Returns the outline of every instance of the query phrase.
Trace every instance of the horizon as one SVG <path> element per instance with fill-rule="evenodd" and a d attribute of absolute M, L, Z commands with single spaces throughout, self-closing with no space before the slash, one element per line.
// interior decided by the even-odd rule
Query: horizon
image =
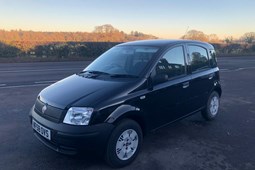
<path fill-rule="evenodd" d="M 124 1 L 110 0 L 106 2 L 101 2 L 100 0 L 88 1 L 76 0 L 63 2 L 59 0 L 52 1 L 48 0 L 40 1 L 26 0 L 22 1 L 16 0 L 0 0 L 0 20 L 1 24 L 0 29 L 8 31 L 12 30 L 16 30 L 40 32 L 92 32 L 96 26 L 110 24 L 116 28 L 128 34 L 132 31 L 138 31 L 147 34 L 153 35 L 159 38 L 179 38 L 184 35 L 187 31 L 194 30 L 201 31 L 206 34 L 215 34 L 221 39 L 231 36 L 238 38 L 247 32 L 255 32 L 255 23 L 251 22 L 255 19 L 253 12 L 253 8 L 255 5 L 255 1 L 249 0 L 238 1 L 222 0 L 215 0 L 214 3 L 198 0 L 195 2 L 188 0 L 166 2 L 162 0 L 154 2 L 143 0 L 138 1 L 130 0 Z"/>

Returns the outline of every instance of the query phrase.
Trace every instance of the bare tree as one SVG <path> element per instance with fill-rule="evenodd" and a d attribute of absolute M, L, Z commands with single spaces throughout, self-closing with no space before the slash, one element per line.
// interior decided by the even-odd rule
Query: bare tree
<path fill-rule="evenodd" d="M 219 37 L 215 34 L 212 34 L 208 35 L 208 41 L 211 43 L 219 43 L 220 41 Z"/>
<path fill-rule="evenodd" d="M 253 42 L 255 39 L 255 32 L 249 32 L 247 33 L 246 33 L 240 38 L 242 42 L 243 40 L 244 42 L 249 44 L 253 43 Z"/>
<path fill-rule="evenodd" d="M 225 44 L 226 43 L 229 44 L 233 43 L 233 37 L 231 36 L 227 37 L 224 39 Z"/>

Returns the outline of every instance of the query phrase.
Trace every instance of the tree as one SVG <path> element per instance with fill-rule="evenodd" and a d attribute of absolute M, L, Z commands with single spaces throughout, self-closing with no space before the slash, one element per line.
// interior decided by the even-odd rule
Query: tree
<path fill-rule="evenodd" d="M 119 30 L 115 28 L 111 25 L 110 24 L 106 24 L 101 26 L 96 26 L 94 32 L 97 33 L 110 33 L 119 32 Z"/>
<path fill-rule="evenodd" d="M 228 45 L 229 44 L 233 43 L 233 37 L 231 36 L 227 37 L 224 39 L 224 43 L 225 41 Z"/>
<path fill-rule="evenodd" d="M 220 41 L 220 40 L 216 34 L 212 34 L 208 35 L 208 41 L 211 43 L 219 43 Z"/>
<path fill-rule="evenodd" d="M 185 39 L 197 40 L 201 41 L 208 41 L 208 38 L 206 34 L 205 34 L 201 31 L 193 30 L 191 30 L 187 32 L 188 33 L 180 38 Z"/>
<path fill-rule="evenodd" d="M 241 40 L 248 44 L 252 44 L 255 39 L 255 32 L 247 32 L 249 33 L 245 33 L 241 38 Z"/>

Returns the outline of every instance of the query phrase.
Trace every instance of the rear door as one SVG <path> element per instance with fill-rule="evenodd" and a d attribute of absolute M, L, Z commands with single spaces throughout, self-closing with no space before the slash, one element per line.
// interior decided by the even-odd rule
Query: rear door
<path fill-rule="evenodd" d="M 192 80 L 190 82 L 191 95 L 190 106 L 190 110 L 193 111 L 197 110 L 204 106 L 206 104 L 209 93 L 213 87 L 213 83 L 215 75 L 214 70 L 215 69 L 211 69 L 209 61 L 208 52 L 207 48 L 204 47 L 199 45 L 193 44 L 189 44 L 187 45 L 189 56 L 189 65 L 188 67 L 190 72 L 192 76 Z"/>

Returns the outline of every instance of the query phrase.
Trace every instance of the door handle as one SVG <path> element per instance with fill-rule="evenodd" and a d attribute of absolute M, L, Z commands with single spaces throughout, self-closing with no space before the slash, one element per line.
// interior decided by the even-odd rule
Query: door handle
<path fill-rule="evenodd" d="M 214 77 L 214 73 L 212 74 L 210 74 L 208 78 L 210 80 Z"/>
<path fill-rule="evenodd" d="M 183 88 L 185 88 L 189 87 L 189 82 L 184 82 L 183 84 Z"/>

